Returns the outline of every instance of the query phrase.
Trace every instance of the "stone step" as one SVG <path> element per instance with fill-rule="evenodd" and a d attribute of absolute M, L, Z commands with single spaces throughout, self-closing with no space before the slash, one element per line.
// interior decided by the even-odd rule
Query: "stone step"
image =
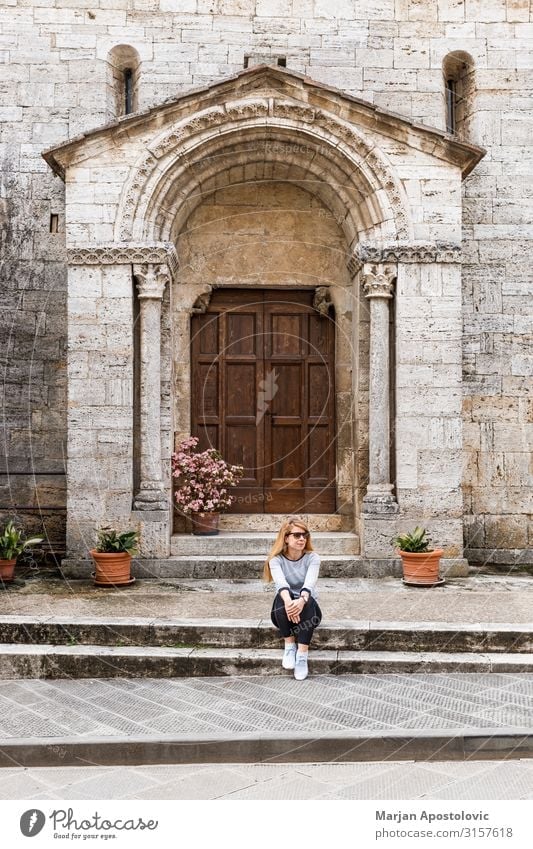
<path fill-rule="evenodd" d="M 231 557 L 235 555 L 251 555 L 265 558 L 273 544 L 276 536 L 275 532 L 248 532 L 222 531 L 216 536 L 195 536 L 191 534 L 175 534 L 171 540 L 171 556 L 218 556 Z M 341 555 L 358 555 L 360 548 L 359 538 L 357 534 L 346 532 L 317 532 L 312 535 L 314 547 L 322 556 Z"/>
<path fill-rule="evenodd" d="M 170 678 L 183 677 L 287 674 L 280 664 L 281 649 L 196 648 L 192 647 L 72 646 L 4 644 L 0 648 L 0 679 L 117 678 Z M 310 656 L 310 665 L 313 674 L 330 675 L 438 672 L 485 673 L 533 673 L 533 655 L 500 653 L 401 652 L 314 650 Z"/>
<path fill-rule="evenodd" d="M 116 647 L 121 646 L 253 649 L 280 648 L 280 639 L 269 620 L 245 619 L 174 619 L 170 620 L 147 618 L 82 618 L 52 617 L 4 616 L 0 618 L 0 644 L 53 645 L 86 645 Z M 338 621 L 323 621 L 314 636 L 313 646 L 319 649 L 340 651 L 401 652 L 505 653 L 512 654 L 533 652 L 533 625 L 481 625 L 460 623 L 410 622 L 364 622 L 342 620 Z"/>
<path fill-rule="evenodd" d="M 220 515 L 219 526 L 221 530 L 239 532 L 245 530 L 249 532 L 267 532 L 275 535 L 283 522 L 287 519 L 287 514 L 269 514 L 265 513 L 247 514 L 231 514 L 225 513 Z M 353 524 L 353 519 L 349 516 L 343 516 L 335 514 L 296 514 L 290 514 L 305 523 L 314 533 L 318 532 L 349 531 Z"/>
<path fill-rule="evenodd" d="M 261 576 L 266 558 L 264 554 L 258 555 L 243 554 L 230 556 L 216 555 L 177 555 L 162 559 L 151 559 L 135 558 L 132 562 L 132 575 L 137 578 L 224 579 L 243 579 Z M 378 578 L 392 575 L 401 576 L 401 560 L 371 560 L 347 554 L 321 556 L 321 578 Z M 64 559 L 61 565 L 61 575 L 67 579 L 88 578 L 94 570 L 93 561 L 86 559 Z M 442 574 L 450 574 L 444 560 Z M 450 561 L 450 568 L 456 568 L 457 561 Z"/>

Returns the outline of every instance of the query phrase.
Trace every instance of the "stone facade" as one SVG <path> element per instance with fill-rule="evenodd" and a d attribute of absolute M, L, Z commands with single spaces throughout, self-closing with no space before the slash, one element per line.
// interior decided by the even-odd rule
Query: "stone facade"
<path fill-rule="evenodd" d="M 394 324 L 391 480 L 374 480 L 373 487 L 393 484 L 401 518 L 423 520 L 452 556 L 461 556 L 463 530 L 467 556 L 474 561 L 527 562 L 531 554 L 531 279 L 528 259 L 531 234 L 531 110 L 533 25 L 527 0 L 472 2 L 375 0 L 106 0 L 93 9 L 73 1 L 30 5 L 10 1 L 0 8 L 2 203 L 4 402 L 2 508 L 36 524 L 42 516 L 51 542 L 61 545 L 68 503 L 70 550 L 81 551 L 99 518 L 130 519 L 134 496 L 168 490 L 168 461 L 174 432 L 187 432 L 187 367 L 183 336 L 195 298 L 212 285 L 227 285 L 236 278 L 230 243 L 239 235 L 240 209 L 249 205 L 262 216 L 262 232 L 273 236 L 288 227 L 307 246 L 312 228 L 313 246 L 263 258 L 296 277 L 316 268 L 317 284 L 330 286 L 338 315 L 349 316 L 352 357 L 338 351 L 337 362 L 352 367 L 352 384 L 340 383 L 338 404 L 355 410 L 340 467 L 340 502 L 349 503 L 368 554 L 381 553 L 396 514 L 372 511 L 361 525 L 371 457 L 378 457 L 388 435 L 366 423 L 384 421 L 378 392 L 372 401 L 371 376 L 383 378 L 383 353 L 371 345 L 371 325 Z M 142 462 L 142 416 L 149 414 L 133 397 L 133 373 L 143 365 L 133 363 L 135 311 L 152 323 L 160 315 L 160 480 Z M 153 510 L 141 510 L 147 550 L 164 557 L 169 523 L 156 496 Z M 458 78 L 456 138 L 487 150 L 484 158 L 447 137 L 444 69 Z M 127 62 L 132 69 L 132 104 L 141 112 L 100 133 L 90 131 L 123 113 L 119 88 Z M 289 213 L 272 216 L 273 195 L 256 188 L 264 178 L 284 183 Z M 134 298 L 133 279 L 166 276 L 160 299 Z M 393 297 L 372 297 L 372 276 L 385 275 L 392 262 Z M 230 232 L 209 221 L 217 205 L 236 212 Z M 262 63 L 286 64 L 289 74 L 254 77 L 253 69 Z M 241 126 L 255 151 L 245 151 L 237 138 L 223 136 Z M 254 254 L 244 248 L 246 262 L 237 268 L 252 283 Z M 270 170 L 260 172 L 267 124 Z M 70 147 L 56 147 L 79 133 L 86 135 Z M 313 179 L 320 188 L 313 195 L 301 181 Z M 224 261 L 212 262 L 213 246 L 221 247 Z M 437 247 L 462 242 L 461 264 L 456 250 Z M 216 166 L 225 154 L 233 171 Z M 55 176 L 40 155 L 54 145 L 48 159 Z M 69 457 L 68 496 L 64 472 Z"/>

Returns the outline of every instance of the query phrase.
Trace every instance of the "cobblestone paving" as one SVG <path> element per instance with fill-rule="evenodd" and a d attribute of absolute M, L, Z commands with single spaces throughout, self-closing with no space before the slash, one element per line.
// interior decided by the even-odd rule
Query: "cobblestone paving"
<path fill-rule="evenodd" d="M 262 676 L 168 679 L 0 680 L 0 739 L 74 736 L 78 738 L 179 734 L 248 733 L 273 732 L 284 734 L 300 731 L 321 734 L 354 730 L 385 731 L 412 729 L 463 731 L 467 729 L 533 729 L 533 674 L 399 674 L 334 676 L 318 675 L 298 683 L 288 672 L 286 677 Z"/>
<path fill-rule="evenodd" d="M 118 767 L 12 768 L 0 770 L 0 799 L 46 799 L 81 800 L 85 799 L 238 800 L 332 799 L 343 800 L 406 799 L 477 800 L 504 800 L 533 799 L 533 760 L 490 761 L 411 763 L 398 762 L 353 764 L 301 764 L 295 765 L 263 764 L 237 765 L 233 764 Z"/>

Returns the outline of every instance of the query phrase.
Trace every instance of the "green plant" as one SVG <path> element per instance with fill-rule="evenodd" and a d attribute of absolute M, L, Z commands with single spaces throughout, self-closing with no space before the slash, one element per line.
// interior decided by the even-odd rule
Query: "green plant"
<path fill-rule="evenodd" d="M 96 551 L 102 553 L 126 553 L 133 555 L 137 553 L 138 539 L 138 532 L 133 530 L 120 533 L 115 529 L 110 527 L 103 527 L 97 530 L 98 542 L 97 541 Z"/>
<path fill-rule="evenodd" d="M 426 529 L 417 526 L 413 531 L 403 534 L 397 536 L 391 540 L 392 545 L 401 551 L 415 553 L 421 553 L 429 551 L 429 545 L 431 541 L 430 537 L 426 536 Z"/>
<path fill-rule="evenodd" d="M 17 557 L 28 547 L 42 542 L 43 538 L 37 537 L 33 537 L 25 539 L 22 531 L 15 527 L 11 519 L 6 525 L 0 535 L 0 559 L 5 560 L 11 560 Z"/>

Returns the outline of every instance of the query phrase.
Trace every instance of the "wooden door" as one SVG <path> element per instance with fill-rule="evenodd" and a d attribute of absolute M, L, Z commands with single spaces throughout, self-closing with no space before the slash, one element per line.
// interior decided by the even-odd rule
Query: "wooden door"
<path fill-rule="evenodd" d="M 333 322 L 317 313 L 312 307 L 313 292 L 282 292 L 278 290 L 219 290 L 214 293 L 206 313 L 192 318 L 192 433 L 200 438 L 200 448 L 215 446 L 228 462 L 243 464 L 246 475 L 234 491 L 238 498 L 228 512 L 245 513 L 335 512 L 334 339 Z"/>

